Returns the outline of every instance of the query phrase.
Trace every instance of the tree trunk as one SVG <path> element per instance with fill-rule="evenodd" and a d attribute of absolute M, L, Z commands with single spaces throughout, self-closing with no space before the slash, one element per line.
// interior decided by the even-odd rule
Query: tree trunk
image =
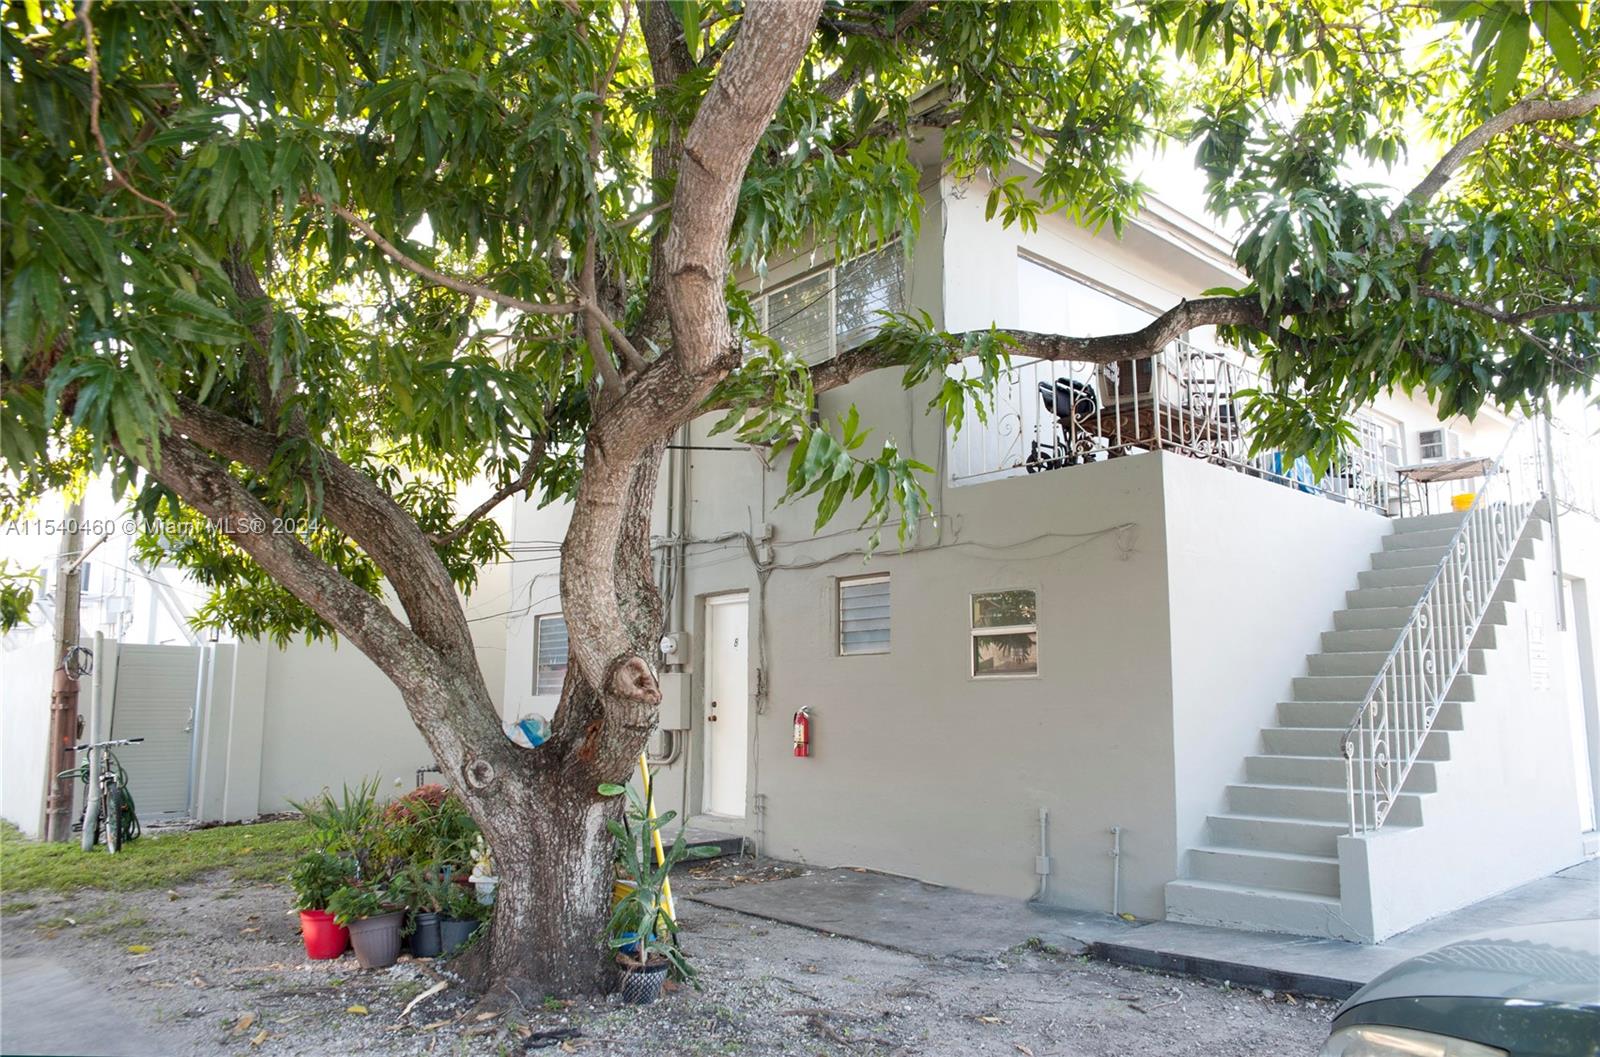
<path fill-rule="evenodd" d="M 605 992 L 611 981 L 606 934 L 613 853 L 605 822 L 613 802 L 554 773 L 536 772 L 500 790 L 512 803 L 502 803 L 497 795 L 487 797 L 481 825 L 492 852 L 499 881 L 487 952 L 487 984 L 527 1004 L 545 994 L 590 995 Z"/>

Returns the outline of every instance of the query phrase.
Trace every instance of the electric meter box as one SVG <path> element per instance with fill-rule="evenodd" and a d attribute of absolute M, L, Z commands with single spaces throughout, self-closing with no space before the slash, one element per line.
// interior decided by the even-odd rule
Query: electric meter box
<path fill-rule="evenodd" d="M 663 730 L 687 730 L 691 726 L 689 705 L 690 691 L 690 676 L 685 672 L 663 672 L 659 678 L 662 698 L 658 716 L 658 727 Z"/>

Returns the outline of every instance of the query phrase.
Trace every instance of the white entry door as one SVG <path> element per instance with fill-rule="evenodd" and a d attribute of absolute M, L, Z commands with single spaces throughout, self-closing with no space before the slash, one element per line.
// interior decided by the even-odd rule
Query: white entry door
<path fill-rule="evenodd" d="M 144 743 L 113 749 L 128 778 L 128 786 L 140 819 L 149 822 L 188 817 L 200 648 L 165 645 L 123 645 L 119 647 L 109 738 L 144 737 Z"/>
<path fill-rule="evenodd" d="M 728 818 L 745 816 L 749 711 L 748 688 L 748 595 L 740 594 L 711 597 L 706 604 L 706 670 L 704 709 L 704 768 L 703 811 Z"/>

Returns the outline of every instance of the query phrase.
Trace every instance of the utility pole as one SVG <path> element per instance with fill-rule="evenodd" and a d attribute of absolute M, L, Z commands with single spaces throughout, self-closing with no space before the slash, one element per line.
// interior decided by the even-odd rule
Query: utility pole
<path fill-rule="evenodd" d="M 83 505 L 81 499 L 69 503 L 66 510 L 63 537 L 58 555 L 54 629 L 56 666 L 53 676 L 49 738 L 45 775 L 46 786 L 44 835 L 46 840 L 64 842 L 70 838 L 74 783 L 71 777 L 58 780 L 55 776 L 73 765 L 72 747 L 77 741 L 78 709 L 78 680 L 68 672 L 64 662 L 70 650 L 80 644 L 79 618 L 83 533 Z"/>

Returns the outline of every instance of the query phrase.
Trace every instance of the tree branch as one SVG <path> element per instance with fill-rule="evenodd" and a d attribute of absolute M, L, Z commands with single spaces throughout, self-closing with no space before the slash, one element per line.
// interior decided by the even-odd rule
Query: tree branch
<path fill-rule="evenodd" d="M 83 0 L 78 9 L 78 18 L 83 27 L 86 49 L 86 61 L 90 77 L 89 117 L 91 134 L 96 143 L 100 158 L 110 172 L 113 182 L 127 190 L 140 200 L 161 210 L 169 221 L 177 221 L 178 214 L 170 205 L 140 191 L 112 160 L 101 126 L 100 115 L 102 99 L 102 82 L 91 14 L 92 0 Z"/>
<path fill-rule="evenodd" d="M 412 517 L 370 479 L 320 446 L 317 450 L 324 476 L 323 511 L 332 525 L 356 542 L 382 569 L 418 635 L 434 649 L 447 656 L 473 656 L 474 645 L 453 582 L 433 546 Z M 170 427 L 200 446 L 262 474 L 270 473 L 280 443 L 277 437 L 181 396 L 178 413 Z"/>
<path fill-rule="evenodd" d="M 1508 311 L 1496 308 L 1492 305 L 1458 296 L 1432 287 L 1418 287 L 1418 295 L 1443 302 L 1486 317 L 1505 325 L 1516 326 L 1534 319 L 1566 314 L 1592 314 L 1600 312 L 1600 302 L 1551 303 L 1520 311 Z"/>
<path fill-rule="evenodd" d="M 1423 179 L 1405 196 L 1405 202 L 1414 206 L 1423 206 L 1445 185 L 1456 170 L 1474 153 L 1495 137 L 1519 125 L 1542 121 L 1567 120 L 1583 116 L 1600 108 L 1600 87 L 1566 99 L 1525 99 L 1494 115 L 1475 128 L 1454 145 Z"/>
<path fill-rule="evenodd" d="M 529 314 L 546 315 L 564 315 L 578 313 L 586 306 L 581 302 L 534 303 L 440 272 L 408 256 L 377 232 L 372 225 L 344 206 L 329 202 L 318 195 L 311 195 L 311 200 L 325 207 L 354 227 L 391 259 L 406 269 L 436 284 L 469 296 L 479 297 L 497 304 Z"/>
<path fill-rule="evenodd" d="M 463 777 L 471 761 L 498 757 L 503 764 L 509 751 L 474 657 L 466 664 L 438 653 L 411 628 L 407 628 L 380 599 L 365 592 L 316 555 L 294 534 L 256 528 L 273 524 L 272 513 L 218 463 L 204 455 L 192 442 L 171 432 L 163 438 L 160 464 L 146 467 L 148 473 L 196 509 L 278 582 L 362 651 L 400 689 L 407 708 L 440 765 Z"/>
<path fill-rule="evenodd" d="M 1105 364 L 1151 356 L 1187 332 L 1202 326 L 1234 325 L 1270 332 L 1257 298 L 1242 295 L 1205 297 L 1180 302 L 1137 332 L 1089 337 L 1077 337 L 1001 328 L 995 332 L 1011 342 L 1016 353 L 1040 359 Z M 886 367 L 907 365 L 906 350 L 886 338 L 875 338 L 811 368 L 811 379 L 816 392 L 821 393 L 841 386 L 862 375 Z M 966 354 L 959 340 L 951 345 L 951 359 L 953 363 Z"/>
<path fill-rule="evenodd" d="M 538 469 L 548 446 L 548 439 L 542 435 L 533 442 L 523 468 L 515 480 L 499 489 L 446 532 L 434 534 L 429 537 L 435 545 L 447 545 L 459 538 L 474 524 L 490 513 L 504 500 L 528 489 L 537 475 Z"/>

